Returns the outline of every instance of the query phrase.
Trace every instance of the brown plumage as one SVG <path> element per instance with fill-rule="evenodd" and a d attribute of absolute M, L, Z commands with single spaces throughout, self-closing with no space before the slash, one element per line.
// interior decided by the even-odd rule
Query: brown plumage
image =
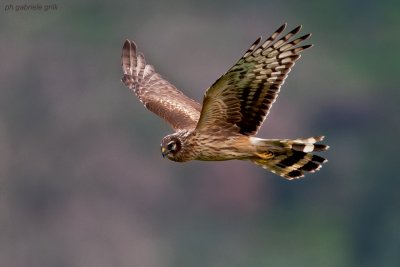
<path fill-rule="evenodd" d="M 143 54 L 137 52 L 137 48 L 134 42 L 127 40 L 123 46 L 122 61 L 123 74 L 122 82 L 134 92 L 142 103 L 150 110 L 167 121 L 176 132 L 163 138 L 161 145 L 162 154 L 172 160 L 180 162 L 192 160 L 218 161 L 235 159 L 248 160 L 287 179 L 303 177 L 305 172 L 313 172 L 319 169 L 327 160 L 312 153 L 327 150 L 328 146 L 317 143 L 323 140 L 323 136 L 292 140 L 286 139 L 261 139 L 254 136 L 265 119 L 273 103 L 277 98 L 280 88 L 294 64 L 300 57 L 300 52 L 312 46 L 300 44 L 305 40 L 309 38 L 311 34 L 292 39 L 300 30 L 300 26 L 278 39 L 285 28 L 285 23 L 264 42 L 260 45 L 261 37 L 256 40 L 237 63 L 225 74 L 220 77 L 205 93 L 202 105 L 186 96 L 158 74 L 151 65 L 146 64 Z"/>

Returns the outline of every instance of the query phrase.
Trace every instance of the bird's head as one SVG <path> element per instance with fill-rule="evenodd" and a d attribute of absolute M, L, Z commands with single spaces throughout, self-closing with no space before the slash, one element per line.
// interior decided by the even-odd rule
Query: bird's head
<path fill-rule="evenodd" d="M 161 150 L 162 156 L 175 161 L 177 153 L 181 150 L 182 146 L 182 142 L 180 138 L 177 134 L 173 134 L 167 136 L 162 139 L 161 146 Z"/>

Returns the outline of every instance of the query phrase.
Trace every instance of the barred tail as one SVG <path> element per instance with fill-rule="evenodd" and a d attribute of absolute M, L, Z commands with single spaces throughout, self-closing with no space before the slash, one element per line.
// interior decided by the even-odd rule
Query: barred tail
<path fill-rule="evenodd" d="M 269 170 L 278 175 L 289 180 L 296 179 L 303 177 L 305 172 L 314 172 L 318 170 L 322 167 L 322 164 L 328 162 L 325 158 L 313 154 L 313 152 L 318 152 L 327 150 L 329 146 L 316 143 L 323 140 L 324 136 L 319 136 L 317 137 L 313 137 L 302 139 L 297 139 L 293 140 L 285 139 L 280 140 L 276 139 L 261 139 L 252 137 L 251 141 L 256 146 L 257 150 L 254 158 L 250 159 L 252 162 L 264 168 Z"/>

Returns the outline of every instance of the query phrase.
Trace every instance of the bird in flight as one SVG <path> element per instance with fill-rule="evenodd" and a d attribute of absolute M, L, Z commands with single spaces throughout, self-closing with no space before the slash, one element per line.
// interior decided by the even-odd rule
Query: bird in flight
<path fill-rule="evenodd" d="M 212 161 L 233 160 L 233 159 L 250 161 L 280 176 L 289 180 L 300 178 L 307 172 L 314 172 L 320 169 L 326 159 L 313 153 L 328 150 L 328 146 L 317 142 L 323 141 L 324 136 L 293 139 L 262 139 L 254 136 L 264 121 L 277 97 L 280 89 L 292 67 L 299 58 L 301 52 L 312 46 L 302 43 L 312 35 L 308 34 L 300 37 L 294 37 L 301 29 L 300 25 L 285 35 L 281 35 L 286 27 L 286 22 L 270 36 L 265 42 L 261 43 L 261 36 L 256 40 L 233 67 L 232 67 L 206 90 L 202 105 L 186 96 L 173 85 L 156 73 L 153 66 L 147 64 L 143 54 L 137 51 L 137 47 L 134 42 L 126 40 L 123 46 L 122 57 L 123 76 L 121 80 L 127 87 L 133 91 L 146 108 L 153 112 L 168 122 L 175 132 L 164 137 L 161 142 L 161 150 L 162 156 L 177 162 L 183 162 L 193 160 Z"/>

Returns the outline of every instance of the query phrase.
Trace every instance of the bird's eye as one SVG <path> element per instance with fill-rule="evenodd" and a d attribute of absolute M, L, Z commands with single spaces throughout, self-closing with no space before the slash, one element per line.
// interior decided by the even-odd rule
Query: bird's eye
<path fill-rule="evenodd" d="M 175 149 L 175 142 L 171 142 L 167 144 L 167 149 L 171 151 Z"/>

